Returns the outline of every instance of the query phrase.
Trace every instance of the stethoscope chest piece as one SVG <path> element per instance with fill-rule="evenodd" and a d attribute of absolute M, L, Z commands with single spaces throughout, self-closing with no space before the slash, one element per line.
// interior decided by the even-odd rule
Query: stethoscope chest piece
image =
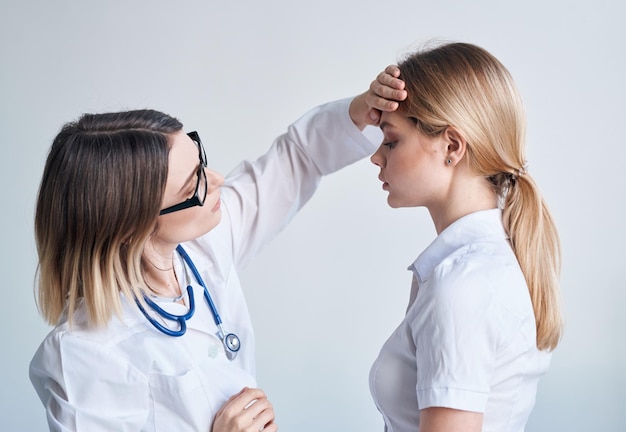
<path fill-rule="evenodd" d="M 241 347 L 241 343 L 239 337 L 233 333 L 230 333 L 225 335 L 221 332 L 219 332 L 218 335 L 222 341 L 224 346 L 226 355 L 229 360 L 233 360 L 236 356 Z"/>
<path fill-rule="evenodd" d="M 231 333 L 227 335 L 225 339 L 225 343 L 230 351 L 236 352 L 239 351 L 240 347 L 240 340 L 235 334 Z"/>

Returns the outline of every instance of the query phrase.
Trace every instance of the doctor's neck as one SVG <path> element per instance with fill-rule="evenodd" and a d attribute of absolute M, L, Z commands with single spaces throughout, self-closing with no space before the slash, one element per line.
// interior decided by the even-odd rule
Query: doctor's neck
<path fill-rule="evenodd" d="M 151 243 L 147 243 L 142 256 L 142 267 L 145 280 L 153 294 L 166 297 L 180 297 L 181 291 L 174 269 L 175 249 L 170 250 L 172 251 L 154 248 Z"/>

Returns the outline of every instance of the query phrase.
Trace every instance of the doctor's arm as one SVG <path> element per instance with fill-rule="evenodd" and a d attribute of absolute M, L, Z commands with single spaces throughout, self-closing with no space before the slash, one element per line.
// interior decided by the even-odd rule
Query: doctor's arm
<path fill-rule="evenodd" d="M 304 115 L 290 126 L 285 134 L 277 138 L 268 152 L 257 160 L 244 162 L 226 177 L 222 195 L 227 223 L 223 227 L 230 230 L 232 237 L 233 258 L 238 267 L 244 267 L 254 255 L 286 225 L 300 208 L 310 199 L 323 176 L 330 174 L 371 154 L 378 144 L 361 132 L 368 125 L 378 124 L 381 111 L 392 111 L 397 108 L 397 103 L 386 98 L 404 99 L 407 93 L 402 90 L 404 83 L 393 76 L 393 70 L 386 68 L 372 83 L 367 91 L 352 99 L 333 102 L 315 108 Z"/>

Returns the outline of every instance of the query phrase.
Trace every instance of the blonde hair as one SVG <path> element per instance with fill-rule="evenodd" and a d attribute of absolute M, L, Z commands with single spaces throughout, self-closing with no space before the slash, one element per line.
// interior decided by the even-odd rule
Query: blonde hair
<path fill-rule="evenodd" d="M 556 227 L 536 184 L 526 170 L 525 145 L 525 115 L 520 96 L 509 72 L 496 58 L 482 48 L 467 43 L 449 43 L 412 54 L 400 63 L 401 79 L 405 80 L 408 97 L 401 105 L 401 110 L 413 118 L 421 132 L 434 137 L 451 125 L 461 132 L 467 143 L 467 162 L 473 171 L 489 180 L 498 194 L 503 210 L 503 222 L 513 249 L 526 280 L 533 306 L 537 332 L 537 347 L 542 350 L 552 350 L 558 345 L 562 330 L 562 322 L 559 304 L 560 242 Z"/>
<path fill-rule="evenodd" d="M 48 155 L 37 198 L 35 221 L 35 235 L 39 260 L 38 273 L 38 306 L 44 318 L 55 326 L 65 315 L 71 325 L 73 316 L 80 303 L 85 302 L 89 324 L 96 326 L 105 325 L 114 314 L 119 314 L 121 307 L 120 292 L 129 298 L 141 298 L 141 291 L 145 286 L 142 271 L 142 254 L 146 241 L 156 228 L 163 193 L 167 176 L 169 151 L 168 136 L 182 128 L 180 121 L 158 111 L 140 110 L 116 113 L 85 114 L 77 121 L 66 124 L 55 138 Z"/>

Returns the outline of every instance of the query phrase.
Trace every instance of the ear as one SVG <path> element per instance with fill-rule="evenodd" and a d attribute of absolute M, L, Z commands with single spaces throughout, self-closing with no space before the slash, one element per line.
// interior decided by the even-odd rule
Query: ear
<path fill-rule="evenodd" d="M 467 142 L 461 132 L 452 126 L 448 126 L 442 135 L 446 145 L 445 158 L 446 156 L 446 165 L 454 166 L 460 162 L 464 156 L 467 149 Z"/>

